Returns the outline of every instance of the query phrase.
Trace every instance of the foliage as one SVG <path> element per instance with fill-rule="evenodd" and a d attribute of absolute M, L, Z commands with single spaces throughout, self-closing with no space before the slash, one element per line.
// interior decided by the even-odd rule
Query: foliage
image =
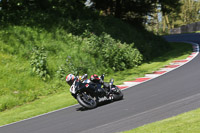
<path fill-rule="evenodd" d="M 47 62 L 46 60 L 47 56 L 46 52 L 45 52 L 43 47 L 41 48 L 39 48 L 35 47 L 32 52 L 31 61 L 30 60 L 33 72 L 40 76 L 43 79 L 41 80 L 47 81 L 45 80 L 50 79 L 50 76 L 48 71 Z"/>
<path fill-rule="evenodd" d="M 146 23 L 147 19 L 146 15 L 150 15 L 155 12 L 155 8 L 156 8 L 160 7 L 163 13 L 169 13 L 173 11 L 176 8 L 180 7 L 180 4 L 179 0 L 170 0 L 166 1 L 162 0 L 152 0 L 144 1 L 126 0 L 127 1 L 119 0 L 92 0 L 95 4 L 95 8 L 104 11 L 105 14 L 109 15 L 113 15 L 118 18 L 122 19 L 135 24 L 141 25 L 142 23 Z"/>
<path fill-rule="evenodd" d="M 66 17 L 74 20 L 82 18 L 94 17 L 93 9 L 103 11 L 105 15 L 112 15 L 116 17 L 129 22 L 129 23 L 133 23 L 141 26 L 142 24 L 146 22 L 146 16 L 154 13 L 154 9 L 160 4 L 162 9 L 161 9 L 164 14 L 172 12 L 175 8 L 180 7 L 179 0 L 173 0 L 168 1 L 160 0 L 151 0 L 145 1 L 127 0 L 126 1 L 120 0 L 90 0 L 95 3 L 89 9 L 83 4 L 87 1 L 83 0 L 76 0 L 70 1 L 62 0 L 56 1 L 58 0 L 45 0 L 41 1 L 35 0 L 12 0 L 6 1 L 8 0 L 2 0 L 0 3 L 0 7 L 2 7 L 2 10 L 0 10 L 1 15 L 0 20 L 7 21 L 11 21 L 17 24 L 20 20 L 17 18 L 29 20 L 33 20 L 33 17 L 37 16 L 36 20 L 40 21 L 41 19 L 54 23 L 54 21 L 58 22 L 60 20 L 53 19 L 55 20 L 49 19 L 49 18 L 53 18 L 51 15 L 55 16 Z M 42 14 L 38 14 L 38 11 L 43 12 Z M 45 17 L 51 14 L 48 18 Z M 34 15 L 31 15 L 33 11 Z"/>
<path fill-rule="evenodd" d="M 80 66 L 75 66 L 74 61 L 69 55 L 66 60 L 66 63 L 62 64 L 64 65 L 59 66 L 59 70 L 57 72 L 58 75 L 61 80 L 64 80 L 65 76 L 66 78 L 66 73 L 71 73 L 75 75 L 79 75 L 79 72 L 82 70 L 78 70 L 82 67 Z M 84 73 L 83 71 L 80 73 Z M 88 71 L 85 72 L 86 74 L 87 72 Z M 85 67 L 84 69 L 86 69 Z"/>
<path fill-rule="evenodd" d="M 30 62 L 27 60 L 18 56 L 0 52 L 0 74 L 1 72 L 0 79 L 0 89 L 1 87 L 0 94 L 0 110 L 3 111 L 3 110 L 12 108 L 15 106 L 21 105 L 25 103 L 33 101 L 37 99 L 41 96 L 57 92 L 50 85 L 47 89 L 47 84 L 42 81 L 38 77 L 33 75 L 31 72 Z M 5 44 L 0 44 L 3 45 Z"/>
<path fill-rule="evenodd" d="M 200 0 L 181 0 L 182 5 L 180 15 L 179 13 L 180 17 L 181 22 L 182 20 L 182 25 L 185 24 L 189 24 L 195 22 L 200 21 Z M 180 26 L 180 23 L 179 24 Z"/>
<path fill-rule="evenodd" d="M 157 33 L 159 32 L 160 33 L 162 32 L 166 34 L 167 33 L 169 33 L 170 29 L 173 29 L 180 26 L 196 22 L 200 21 L 200 1 L 198 0 L 181 0 L 177 1 L 171 0 L 167 0 L 169 1 L 161 1 L 160 5 L 160 11 L 158 11 L 154 14 L 151 15 L 157 16 L 152 20 L 154 21 L 153 26 L 149 25 L 147 26 L 150 26 L 152 30 L 155 30 L 155 26 L 157 30 Z M 161 14 L 163 15 L 161 16 L 160 17 L 160 23 L 159 21 L 155 22 L 155 20 L 158 20 L 158 15 Z M 159 28 L 160 31 L 158 31 Z M 162 30 L 161 28 L 162 26 Z"/>
<path fill-rule="evenodd" d="M 180 0 L 180 6 L 178 6 L 175 8 L 170 12 L 165 11 L 167 12 L 162 11 L 164 18 L 162 21 L 167 24 L 168 31 L 170 29 L 173 29 L 175 27 L 179 27 L 179 26 L 191 23 L 196 22 L 200 20 L 200 1 L 198 0 Z M 165 7 L 169 9 L 171 8 L 167 7 Z"/>
<path fill-rule="evenodd" d="M 176 12 L 179 12 L 181 4 L 179 0 L 169 0 L 165 1 L 163 0 L 159 0 L 159 3 L 161 7 L 161 12 L 162 10 L 163 15 L 168 14 L 175 11 L 176 9 Z"/>
<path fill-rule="evenodd" d="M 134 67 L 140 64 L 141 64 L 142 58 L 142 56 L 138 50 L 134 48 L 133 47 L 134 44 L 129 44 L 123 43 L 123 44 L 119 41 L 114 40 L 111 36 L 105 33 L 99 36 L 99 37 L 93 34 L 87 35 L 91 37 L 87 38 L 84 38 L 88 40 L 87 45 L 88 43 L 87 49 L 86 51 L 97 58 L 102 58 L 102 63 L 103 65 L 111 68 L 115 71 L 123 70 Z"/>

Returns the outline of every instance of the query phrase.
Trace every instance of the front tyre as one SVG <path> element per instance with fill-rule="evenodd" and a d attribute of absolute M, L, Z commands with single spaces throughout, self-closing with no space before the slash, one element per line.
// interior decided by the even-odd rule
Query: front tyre
<path fill-rule="evenodd" d="M 80 92 L 82 93 L 78 93 L 77 96 L 77 100 L 81 106 L 86 107 L 84 108 L 92 109 L 96 107 L 97 105 L 96 99 L 97 98 L 93 97 L 85 92 Z"/>

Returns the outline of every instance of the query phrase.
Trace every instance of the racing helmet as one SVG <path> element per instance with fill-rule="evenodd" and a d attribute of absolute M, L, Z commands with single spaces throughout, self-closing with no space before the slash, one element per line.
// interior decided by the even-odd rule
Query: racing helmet
<path fill-rule="evenodd" d="M 91 75 L 90 80 L 95 83 L 98 83 L 100 81 L 100 77 L 99 79 L 98 75 L 94 74 L 95 75 Z"/>
<path fill-rule="evenodd" d="M 75 79 L 75 76 L 72 74 L 68 74 L 66 77 L 66 82 L 71 86 L 73 83 Z"/>

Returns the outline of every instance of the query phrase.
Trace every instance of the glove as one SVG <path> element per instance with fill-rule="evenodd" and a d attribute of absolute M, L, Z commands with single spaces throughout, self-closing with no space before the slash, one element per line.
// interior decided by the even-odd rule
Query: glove
<path fill-rule="evenodd" d="M 83 80 L 87 79 L 88 75 L 86 74 L 85 74 L 80 78 Z"/>

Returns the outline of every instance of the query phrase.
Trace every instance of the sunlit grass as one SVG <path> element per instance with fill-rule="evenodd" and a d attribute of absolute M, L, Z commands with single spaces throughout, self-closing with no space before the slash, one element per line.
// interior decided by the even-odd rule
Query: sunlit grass
<path fill-rule="evenodd" d="M 25 104 L 26 105 L 16 107 L 9 110 L 3 111 L 5 112 L 0 112 L 0 125 L 4 125 L 9 123 L 21 120 L 35 116 L 41 114 L 47 113 L 47 112 L 55 110 L 72 105 L 77 103 L 77 101 L 71 97 L 70 93 L 65 91 L 62 93 L 56 94 L 43 97 L 44 98 L 35 101 L 31 103 Z"/>
<path fill-rule="evenodd" d="M 200 109 L 198 109 L 189 112 L 178 115 L 164 120 L 160 121 L 145 125 L 129 131 L 123 132 L 124 133 L 199 133 L 200 131 Z"/>

